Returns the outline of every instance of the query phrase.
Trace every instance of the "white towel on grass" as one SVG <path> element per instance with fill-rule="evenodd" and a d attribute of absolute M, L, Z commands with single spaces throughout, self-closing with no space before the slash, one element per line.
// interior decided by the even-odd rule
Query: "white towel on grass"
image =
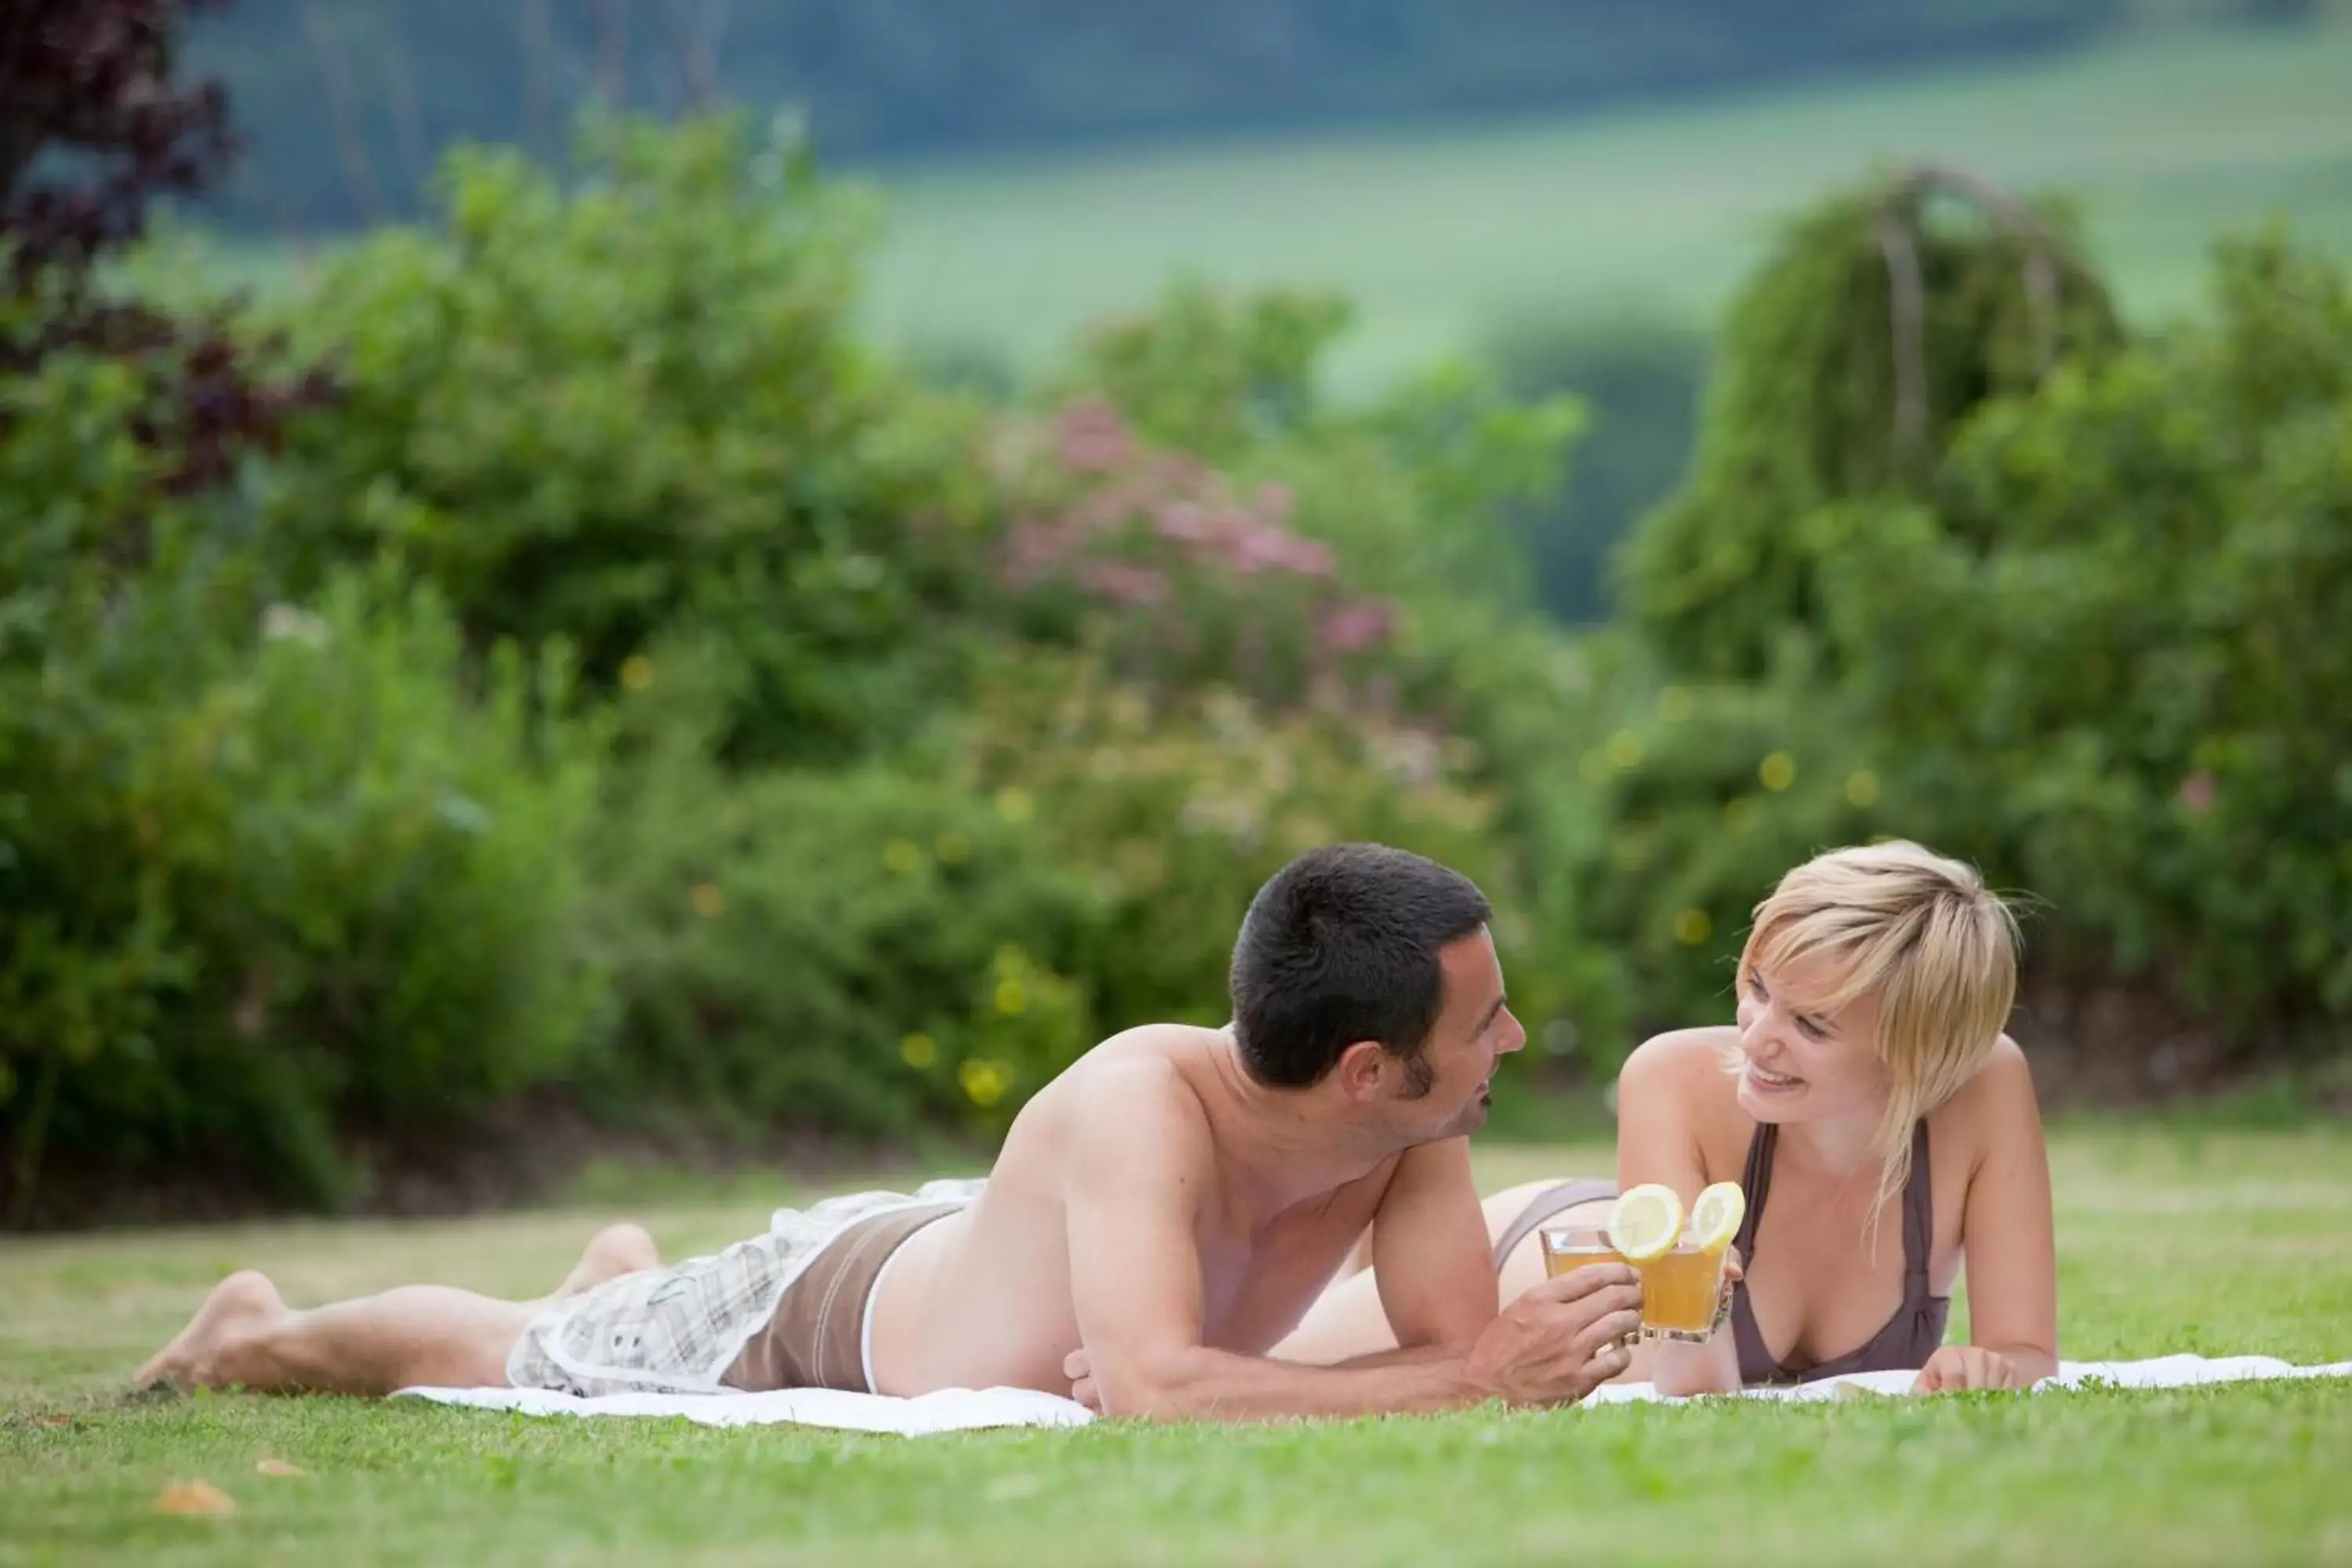
<path fill-rule="evenodd" d="M 1079 1426 L 1095 1418 L 1085 1407 L 1066 1398 L 1024 1389 L 947 1390 L 908 1399 L 820 1389 L 708 1395 L 626 1394 L 587 1399 L 538 1390 L 425 1388 L 402 1390 L 403 1394 L 446 1404 L 541 1415 L 676 1416 L 718 1426 L 786 1424 L 908 1436 L 1009 1426 Z M 2098 1385 L 2157 1388 L 2276 1378 L 2352 1377 L 2352 1362 L 2305 1367 L 2262 1356 L 2210 1358 L 2183 1354 L 2135 1362 L 2063 1363 L 2057 1374 L 2036 1385 L 2036 1392 Z M 1743 1397 L 1787 1400 L 1836 1399 L 1844 1385 L 1891 1395 L 1907 1392 L 1916 1373 L 1901 1371 L 1850 1374 L 1791 1387 L 1748 1389 Z M 1591 1406 L 1662 1400 L 1650 1384 L 1604 1386 L 1584 1403 Z"/>
<path fill-rule="evenodd" d="M 540 1415 L 683 1417 L 705 1425 L 723 1426 L 788 1424 L 909 1436 L 996 1427 L 1082 1426 L 1095 1418 L 1084 1405 L 1059 1396 L 1012 1387 L 944 1390 L 916 1397 L 895 1397 L 826 1389 L 805 1389 L 710 1394 L 637 1394 L 585 1398 L 540 1389 L 415 1387 L 399 1393 L 440 1403 Z"/>
<path fill-rule="evenodd" d="M 2159 1388 L 2275 1378 L 2352 1377 L 2352 1362 L 2306 1366 L 2263 1356 L 2206 1358 L 2190 1353 L 2130 1362 L 2063 1362 L 2057 1373 L 2034 1385 L 2033 1393 L 2104 1385 L 2139 1388 Z M 1880 1394 L 1906 1394 L 1917 1375 L 1913 1370 L 1849 1373 L 1791 1386 L 1750 1388 L 1741 1391 L 1742 1398 L 1814 1401 L 1851 1396 L 1841 1392 L 1848 1387 Z M 1607 1385 L 1585 1401 L 1591 1405 L 1664 1400 L 1649 1383 Z"/>

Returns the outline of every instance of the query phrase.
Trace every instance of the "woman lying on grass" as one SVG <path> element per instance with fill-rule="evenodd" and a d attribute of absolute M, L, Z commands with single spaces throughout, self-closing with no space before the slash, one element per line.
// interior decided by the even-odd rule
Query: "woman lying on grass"
<path fill-rule="evenodd" d="M 1498 1193 L 1485 1205 L 1505 1302 L 1544 1277 L 1540 1227 L 1605 1224 L 1616 1192 L 1651 1182 L 1671 1186 L 1686 1206 L 1711 1183 L 1739 1182 L 1748 1207 L 1736 1242 L 1730 1329 L 1700 1344 L 1646 1343 L 1623 1376 L 1675 1395 L 1868 1372 L 1919 1368 L 1914 1392 L 2026 1387 L 2056 1369 L 2056 1310 L 2051 1188 L 2036 1098 L 2023 1055 L 2001 1030 L 2015 996 L 2016 931 L 2009 911 L 1969 868 L 1906 842 L 1829 852 L 1790 871 L 1761 905 L 1738 966 L 1737 1025 L 1685 1029 L 1649 1039 L 1629 1058 L 1619 1077 L 1617 1181 L 1544 1181 Z M 1317 1363 L 1378 1351 L 1387 1343 L 1377 1275 L 1369 1269 L 1340 1277 L 1276 1354 Z M 1967 1260 L 1970 1342 L 1943 1344 L 1951 1285 Z"/>

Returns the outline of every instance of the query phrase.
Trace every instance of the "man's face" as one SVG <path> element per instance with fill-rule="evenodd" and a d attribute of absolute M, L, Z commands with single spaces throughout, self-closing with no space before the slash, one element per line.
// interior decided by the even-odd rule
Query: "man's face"
<path fill-rule="evenodd" d="M 1491 1101 L 1491 1080 L 1502 1057 L 1523 1047 L 1527 1033 L 1506 1005 L 1503 977 L 1490 934 L 1484 929 L 1450 944 L 1439 952 L 1444 1001 L 1422 1055 L 1428 1077 L 1427 1091 L 1408 1099 L 1409 1087 L 1401 1085 L 1397 1107 L 1429 1142 L 1470 1133 L 1485 1122 Z"/>

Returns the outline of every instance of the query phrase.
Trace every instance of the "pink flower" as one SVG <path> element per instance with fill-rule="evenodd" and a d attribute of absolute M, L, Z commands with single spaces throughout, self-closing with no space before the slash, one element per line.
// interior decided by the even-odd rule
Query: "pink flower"
<path fill-rule="evenodd" d="M 1342 653 L 1360 652 L 1381 644 L 1393 633 L 1394 611 L 1384 601 L 1360 600 L 1349 603 L 1325 613 L 1318 621 L 1318 635 L 1325 648 Z"/>
<path fill-rule="evenodd" d="M 1151 514 L 1155 528 L 1163 537 L 1184 542 L 1197 542 L 1207 538 L 1209 530 L 1208 515 L 1201 506 L 1190 500 L 1165 500 L 1153 507 Z"/>
<path fill-rule="evenodd" d="M 1295 506 L 1295 493 L 1289 485 L 1279 482 L 1269 482 L 1261 486 L 1256 498 L 1256 506 L 1265 521 L 1272 525 L 1280 526 L 1287 522 Z"/>
<path fill-rule="evenodd" d="M 1062 463 L 1076 472 L 1099 472 L 1111 470 L 1132 458 L 1136 446 L 1118 411 L 1105 402 L 1092 401 L 1073 405 L 1064 410 L 1057 422 L 1057 448 Z"/>
<path fill-rule="evenodd" d="M 1328 578 L 1336 572 L 1336 553 L 1328 544 L 1290 534 L 1286 563 L 1292 570 L 1308 577 Z"/>
<path fill-rule="evenodd" d="M 2217 782 L 2209 771 L 2200 770 L 2185 777 L 2178 787 L 2177 797 L 2180 805 L 2190 811 L 2202 813 L 2213 805 L 2217 794 Z"/>
<path fill-rule="evenodd" d="M 1079 583 L 1100 596 L 1126 605 L 1155 605 L 1167 601 L 1171 586 L 1163 574 L 1143 567 L 1118 562 L 1097 561 L 1086 563 L 1077 573 Z"/>
<path fill-rule="evenodd" d="M 1048 574 L 1070 553 L 1071 542 L 1067 531 L 1044 522 L 1025 522 L 1015 527 L 1006 542 L 1005 575 L 1014 585 L 1031 585 Z"/>

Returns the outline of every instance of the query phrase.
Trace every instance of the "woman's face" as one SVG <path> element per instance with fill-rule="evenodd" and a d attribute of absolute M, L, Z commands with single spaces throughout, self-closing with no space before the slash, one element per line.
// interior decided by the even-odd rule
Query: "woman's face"
<path fill-rule="evenodd" d="M 1880 1109 L 1889 1088 L 1889 1075 L 1877 1056 L 1877 998 L 1867 994 L 1832 1016 L 1820 999 L 1833 994 L 1837 975 L 1817 959 L 1770 971 L 1754 965 L 1742 971 L 1737 1018 L 1741 1058 L 1736 1095 L 1743 1110 L 1759 1121 L 1791 1122 Z"/>

